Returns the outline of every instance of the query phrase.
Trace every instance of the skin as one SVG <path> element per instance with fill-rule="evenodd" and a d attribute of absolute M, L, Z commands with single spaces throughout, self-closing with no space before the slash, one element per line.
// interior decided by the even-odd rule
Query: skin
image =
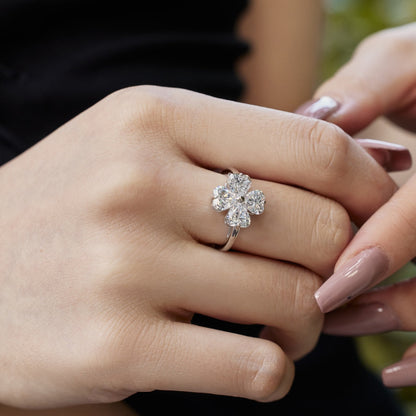
<path fill-rule="evenodd" d="M 405 26 L 380 32 L 369 37 L 358 47 L 352 59 L 335 76 L 320 87 L 316 93 L 317 98 L 324 95 L 334 97 L 341 105 L 339 110 L 327 119 L 353 134 L 367 126 L 379 116 L 384 116 L 397 125 L 411 132 L 416 132 L 416 24 L 410 24 Z M 387 267 L 373 284 L 375 284 L 396 271 L 416 255 L 416 176 L 413 174 L 394 196 L 365 223 L 343 253 L 337 263 L 336 270 L 340 270 L 345 263 L 367 248 L 375 247 L 387 258 Z M 347 307 L 330 315 L 331 330 L 335 331 L 336 323 L 353 317 L 352 313 L 357 314 L 357 307 L 376 304 L 389 311 L 386 315 L 389 320 L 394 317 L 396 324 L 393 329 L 412 331 L 416 330 L 415 312 L 416 280 L 410 280 L 394 286 L 372 291 L 359 297 Z M 404 382 L 416 385 L 416 369 L 408 369 Z M 416 358 L 416 344 L 405 353 L 405 358 Z M 360 329 L 359 322 L 352 322 L 358 333 Z M 381 329 L 384 322 L 377 322 Z M 374 73 L 380 74 L 375 78 Z"/>

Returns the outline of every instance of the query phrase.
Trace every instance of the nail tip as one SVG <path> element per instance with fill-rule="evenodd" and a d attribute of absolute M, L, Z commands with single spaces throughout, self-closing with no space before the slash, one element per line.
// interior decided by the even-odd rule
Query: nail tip
<path fill-rule="evenodd" d="M 296 114 L 302 115 L 318 119 L 324 120 L 336 112 L 340 108 L 340 103 L 331 97 L 326 95 L 314 100 L 310 100 L 298 107 L 295 111 Z"/>
<path fill-rule="evenodd" d="M 330 307 L 329 303 L 325 300 L 325 298 L 321 296 L 321 291 L 319 290 L 316 292 L 315 292 L 314 296 L 319 308 L 320 309 L 322 313 L 326 313 L 330 311 L 331 310 Z"/>
<path fill-rule="evenodd" d="M 400 361 L 385 368 L 382 372 L 382 379 L 383 383 L 386 387 L 393 388 L 400 388 L 412 386 L 416 386 L 416 355 L 408 358 L 403 359 Z"/>
<path fill-rule="evenodd" d="M 320 291 L 318 291 L 320 290 L 316 291 L 314 295 L 315 299 L 316 302 L 321 311 L 322 311 L 322 307 L 320 299 Z"/>

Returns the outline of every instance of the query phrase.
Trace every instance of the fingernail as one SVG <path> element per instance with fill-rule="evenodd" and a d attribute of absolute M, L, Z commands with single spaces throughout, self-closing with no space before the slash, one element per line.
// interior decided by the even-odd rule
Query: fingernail
<path fill-rule="evenodd" d="M 334 113 L 340 106 L 340 103 L 328 96 L 324 96 L 318 99 L 308 101 L 300 106 L 295 112 L 295 113 L 318 119 L 324 120 Z"/>
<path fill-rule="evenodd" d="M 387 387 L 396 388 L 401 387 L 412 386 L 416 385 L 416 357 L 412 357 L 403 360 L 388 367 L 383 370 L 382 375 L 383 382 Z"/>
<path fill-rule="evenodd" d="M 374 284 L 379 282 L 388 269 L 388 258 L 379 248 L 375 247 L 364 250 L 341 266 L 318 290 L 315 294 L 316 300 L 322 312 L 326 313 L 331 311 L 342 305 L 360 294 Z"/>
<path fill-rule="evenodd" d="M 385 169 L 388 171 L 401 171 L 409 169 L 412 165 L 412 159 L 410 151 L 405 147 L 401 145 L 372 139 L 355 139 L 360 146 L 367 150 L 370 155 Z"/>
<path fill-rule="evenodd" d="M 373 303 L 371 304 L 352 305 L 340 309 L 330 313 L 325 317 L 324 332 L 331 335 L 352 336 L 368 335 L 396 330 L 399 328 L 399 321 L 393 312 L 388 306 L 381 303 Z"/>

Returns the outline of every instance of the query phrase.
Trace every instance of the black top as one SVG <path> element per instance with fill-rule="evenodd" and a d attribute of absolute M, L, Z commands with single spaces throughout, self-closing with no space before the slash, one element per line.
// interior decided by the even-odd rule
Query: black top
<path fill-rule="evenodd" d="M 91 0 L 0 0 L 0 163 L 14 156 L 39 140 L 69 119 L 115 90 L 132 85 L 149 84 L 181 87 L 231 99 L 238 98 L 242 85 L 235 75 L 233 69 L 235 61 L 246 49 L 246 45 L 233 36 L 233 27 L 236 17 L 245 5 L 245 1 L 211 0 L 203 7 L 199 1 L 183 0 L 175 1 Z"/>
<path fill-rule="evenodd" d="M 234 71 L 235 60 L 247 50 L 247 45 L 234 35 L 235 20 L 246 6 L 246 0 L 179 0 L 175 1 L 91 0 L 0 0 L 0 34 L 1 38 L 0 69 L 0 164 L 16 156 L 59 126 L 109 93 L 121 88 L 144 83 L 185 88 L 224 98 L 237 100 L 241 94 L 242 86 Z M 166 415 L 166 408 L 181 415 L 228 415 L 284 415 L 297 416 L 318 415 L 393 416 L 400 414 L 390 394 L 373 375 L 364 369 L 357 356 L 352 339 L 323 336 L 318 346 L 309 356 L 297 363 L 295 383 L 289 395 L 279 402 L 263 404 L 243 399 L 200 394 L 169 392 L 140 393 L 130 398 L 127 402 L 142 415 Z M 256 336 L 259 330 L 257 326 L 235 325 L 196 315 L 193 323 Z"/>

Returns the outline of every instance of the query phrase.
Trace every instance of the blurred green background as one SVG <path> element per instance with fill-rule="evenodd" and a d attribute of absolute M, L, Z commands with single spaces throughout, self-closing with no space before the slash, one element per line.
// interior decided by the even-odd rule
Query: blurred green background
<path fill-rule="evenodd" d="M 361 40 L 372 33 L 384 29 L 416 21 L 416 0 L 325 0 L 326 22 L 322 68 L 321 73 L 321 80 L 328 78 L 351 57 L 352 52 Z M 402 355 L 406 348 L 416 341 L 416 334 L 396 332 L 383 335 L 357 338 L 357 344 L 360 352 L 368 366 L 378 375 L 385 366 L 400 360 Z M 395 392 L 403 403 L 409 415 L 416 416 L 416 387 L 395 390 Z M 388 283 L 416 275 L 416 266 L 409 264 L 390 278 Z"/>
<path fill-rule="evenodd" d="M 322 76 L 325 78 L 333 74 L 336 69 L 341 65 L 346 62 L 357 45 L 362 39 L 372 33 L 386 28 L 400 25 L 416 21 L 416 0 L 325 0 L 325 6 L 327 14 L 326 33 L 324 44 L 324 48 L 325 58 L 323 66 Z"/>

